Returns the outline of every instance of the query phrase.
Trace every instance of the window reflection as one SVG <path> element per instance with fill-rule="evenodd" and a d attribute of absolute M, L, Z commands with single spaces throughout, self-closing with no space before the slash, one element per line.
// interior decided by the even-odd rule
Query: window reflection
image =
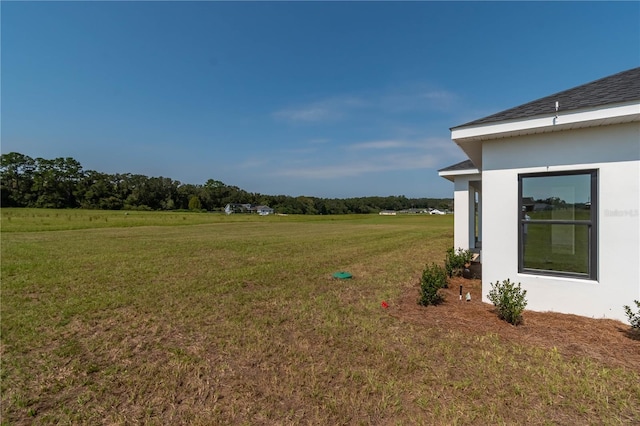
<path fill-rule="evenodd" d="M 532 219 L 579 220 L 586 220 L 590 217 L 591 175 L 575 175 L 532 177 L 522 178 L 522 202 Z"/>
<path fill-rule="evenodd" d="M 595 280 L 595 263 L 596 243 L 593 232 L 597 207 L 592 207 L 596 193 L 594 189 L 596 174 L 595 170 L 577 172 L 530 174 L 520 176 L 520 231 L 519 270 L 536 271 L 555 272 L 563 274 L 588 276 Z"/>

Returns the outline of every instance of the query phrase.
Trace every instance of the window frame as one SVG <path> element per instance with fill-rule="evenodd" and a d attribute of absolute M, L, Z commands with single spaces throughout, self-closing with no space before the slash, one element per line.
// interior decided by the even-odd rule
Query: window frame
<path fill-rule="evenodd" d="M 598 187 L 598 169 L 582 169 L 578 170 L 528 173 L 518 173 L 518 273 L 547 276 L 578 278 L 597 282 L 598 276 Z M 583 273 L 526 268 L 524 266 L 524 249 L 523 245 L 524 239 L 524 224 L 565 225 L 586 225 L 588 230 L 588 273 Z M 522 191 L 523 179 L 541 177 L 571 176 L 572 175 L 590 175 L 590 220 L 567 220 L 545 219 L 525 220 L 522 216 L 523 206 L 523 195 Z"/>

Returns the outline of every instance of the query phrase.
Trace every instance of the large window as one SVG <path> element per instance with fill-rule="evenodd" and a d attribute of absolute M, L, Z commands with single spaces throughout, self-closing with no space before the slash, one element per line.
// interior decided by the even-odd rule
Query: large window
<path fill-rule="evenodd" d="M 524 174 L 519 175 L 519 272 L 551 275 L 574 276 L 593 280 L 597 279 L 597 170 L 584 170 L 571 172 Z"/>

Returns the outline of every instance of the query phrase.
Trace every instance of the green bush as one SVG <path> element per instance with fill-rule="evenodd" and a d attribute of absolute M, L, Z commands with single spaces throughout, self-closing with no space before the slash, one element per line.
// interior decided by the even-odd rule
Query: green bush
<path fill-rule="evenodd" d="M 495 284 L 491 284 L 491 289 L 487 297 L 496 307 L 500 318 L 514 325 L 517 325 L 523 322 L 522 314 L 527 304 L 526 297 L 526 290 L 521 289 L 520 283 L 516 285 L 508 279 L 500 283 L 498 280 Z"/>
<path fill-rule="evenodd" d="M 433 263 L 430 266 L 426 266 L 422 273 L 420 294 L 420 298 L 417 303 L 423 306 L 436 305 L 442 302 L 445 298 L 439 293 L 439 289 L 447 287 L 447 278 L 446 271 L 441 267 Z"/>
<path fill-rule="evenodd" d="M 640 301 L 638 300 L 634 300 L 634 304 L 635 303 L 637 308 L 639 309 L 637 313 L 635 313 L 632 311 L 630 306 L 625 305 L 624 308 L 627 316 L 631 325 L 631 327 L 637 330 L 640 330 Z"/>
<path fill-rule="evenodd" d="M 462 275 L 462 273 L 466 264 L 470 263 L 473 256 L 472 250 L 465 250 L 461 248 L 456 249 L 452 247 L 447 250 L 445 261 L 445 266 L 446 272 L 449 277 L 458 276 Z"/>

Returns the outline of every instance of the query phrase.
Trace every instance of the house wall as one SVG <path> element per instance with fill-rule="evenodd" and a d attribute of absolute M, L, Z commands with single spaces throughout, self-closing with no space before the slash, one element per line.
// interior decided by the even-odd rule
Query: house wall
<path fill-rule="evenodd" d="M 475 247 L 474 224 L 475 219 L 474 215 L 475 191 L 473 187 L 469 183 L 473 181 L 478 181 L 482 178 L 480 174 L 468 174 L 466 175 L 456 176 L 454 182 L 454 249 L 469 249 Z"/>
<path fill-rule="evenodd" d="M 528 309 L 539 311 L 552 311 L 600 318 L 605 317 L 627 321 L 622 305 L 633 305 L 632 301 L 640 299 L 640 123 L 629 123 L 487 141 L 483 142 L 483 300 L 487 301 L 490 284 L 509 278 L 513 281 L 520 282 L 527 291 Z M 594 281 L 571 278 L 561 278 L 518 273 L 518 173 L 524 173 L 569 170 L 598 168 L 598 280 Z"/>

